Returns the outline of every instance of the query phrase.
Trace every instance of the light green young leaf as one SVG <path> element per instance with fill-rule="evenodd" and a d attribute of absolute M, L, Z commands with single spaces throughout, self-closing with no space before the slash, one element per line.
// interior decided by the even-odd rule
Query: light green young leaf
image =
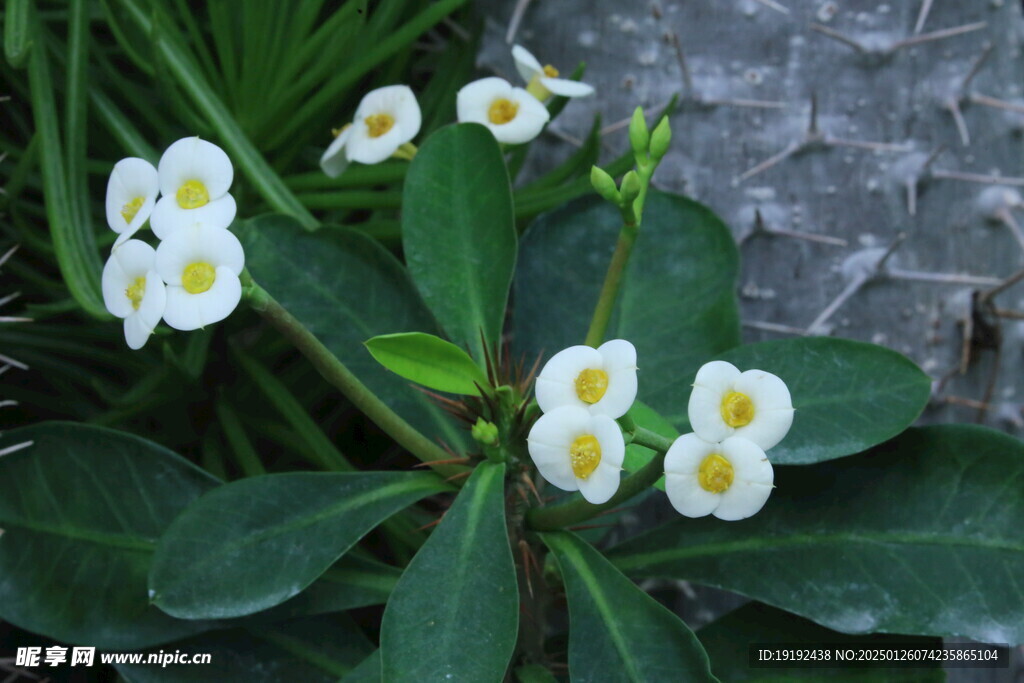
<path fill-rule="evenodd" d="M 999 432 L 975 426 L 947 425 L 912 430 L 864 454 L 810 466 L 776 468 L 775 488 L 764 509 L 748 520 L 725 523 L 713 518 L 680 518 L 616 547 L 609 556 L 617 567 L 634 577 L 660 576 L 695 581 L 737 592 L 806 617 L 832 629 L 848 633 L 876 632 L 967 637 L 985 642 L 1024 643 L 1024 585 L 1010 578 L 1024 576 L 1024 501 L 1018 485 L 1024 475 L 1024 442 Z"/>
<path fill-rule="evenodd" d="M 299 472 L 254 477 L 236 481 L 207 493 L 184 511 L 162 536 L 150 571 L 149 584 L 152 602 L 168 613 L 185 619 L 226 618 L 248 615 L 278 605 L 306 588 L 365 534 L 392 515 L 425 496 L 447 488 L 435 474 L 424 472 L 309 473 Z"/>
<path fill-rule="evenodd" d="M 434 532 L 408 566 L 387 604 L 381 628 L 381 654 L 383 679 L 397 682 L 434 680 L 477 681 L 498 681 L 503 678 L 517 639 L 519 602 L 516 575 L 505 522 L 504 464 L 482 462 L 474 472 Z"/>
<path fill-rule="evenodd" d="M 375 359 L 383 366 L 402 377 L 433 390 L 466 395 L 479 395 L 481 389 L 490 385 L 485 374 L 467 353 L 457 346 L 436 336 L 424 333 L 413 332 L 376 336 L 366 342 L 366 346 Z"/>
<path fill-rule="evenodd" d="M 599 681 L 603 683 L 682 680 L 689 681 L 714 681 L 707 656 L 693 632 L 675 615 L 637 587 L 591 546 L 570 532 L 542 533 L 542 539 L 554 555 L 564 581 L 570 616 L 569 647 L 569 672 L 573 681 Z"/>

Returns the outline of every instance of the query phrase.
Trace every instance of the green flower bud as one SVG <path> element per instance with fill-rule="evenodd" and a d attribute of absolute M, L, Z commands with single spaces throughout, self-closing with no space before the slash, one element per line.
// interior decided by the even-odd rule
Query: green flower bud
<path fill-rule="evenodd" d="M 671 131 L 668 118 L 665 116 L 655 128 L 651 136 L 650 143 L 650 153 L 652 158 L 657 161 L 664 157 L 668 150 L 671 140 Z"/>
<path fill-rule="evenodd" d="M 629 125 L 629 137 L 632 149 L 635 155 L 644 155 L 647 153 L 650 140 L 649 132 L 642 107 L 637 107 L 633 114 L 632 118 Z"/>
<path fill-rule="evenodd" d="M 598 194 L 604 199 L 617 205 L 621 201 L 619 193 L 614 180 L 606 171 L 595 165 L 591 171 L 591 183 Z"/>
<path fill-rule="evenodd" d="M 485 420 L 481 417 L 477 421 L 471 429 L 472 438 L 476 441 L 486 446 L 492 446 L 497 444 L 499 435 L 498 427 L 494 424 Z"/>
<path fill-rule="evenodd" d="M 620 189 L 621 199 L 623 206 L 628 206 L 632 204 L 640 194 L 642 185 L 639 176 L 634 169 L 625 174 L 622 181 Z"/>

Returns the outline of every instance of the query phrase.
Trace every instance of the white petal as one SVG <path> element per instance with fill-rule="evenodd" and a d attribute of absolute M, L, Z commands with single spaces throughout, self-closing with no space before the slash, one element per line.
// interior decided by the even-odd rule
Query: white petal
<path fill-rule="evenodd" d="M 354 116 L 354 126 L 358 127 L 362 124 L 365 129 L 364 118 L 377 114 L 386 114 L 392 117 L 396 123 L 393 129 L 398 131 L 399 145 L 409 141 L 419 132 L 421 125 L 421 112 L 413 91 L 407 85 L 394 85 L 376 89 L 366 94 L 361 101 Z"/>
<path fill-rule="evenodd" d="M 594 94 L 594 88 L 588 84 L 568 79 L 546 77 L 542 77 L 539 82 L 548 90 L 555 95 L 573 98 L 580 97 L 585 97 Z"/>
<path fill-rule="evenodd" d="M 749 439 L 766 450 L 775 446 L 786 436 L 792 424 L 793 411 L 790 393 L 784 382 L 775 375 L 759 370 L 748 370 L 740 375 L 734 385 L 734 390 L 747 395 L 752 401 L 754 408 L 754 417 L 750 423 L 736 430 L 736 435 Z"/>
<path fill-rule="evenodd" d="M 120 160 L 112 170 L 108 182 L 105 202 L 106 216 L 109 227 L 114 231 L 121 234 L 120 243 L 127 239 L 124 235 L 132 235 L 146 222 L 153 210 L 159 189 L 157 170 L 149 162 L 139 158 L 130 157 Z M 121 212 L 125 206 L 140 196 L 144 200 L 131 222 L 126 222 Z"/>
<path fill-rule="evenodd" d="M 525 48 L 519 45 L 515 45 L 512 49 L 512 55 L 518 72 L 525 82 L 529 83 L 536 74 L 543 73 L 543 67 L 537 59 Z"/>
<path fill-rule="evenodd" d="M 700 465 L 707 456 L 715 452 L 718 448 L 718 444 L 706 442 L 693 433 L 688 433 L 677 438 L 669 448 L 664 461 L 664 467 L 666 474 L 692 475 L 696 476 Z"/>
<path fill-rule="evenodd" d="M 518 105 L 518 109 L 514 118 L 509 122 L 502 124 L 492 124 L 488 118 L 485 124 L 492 132 L 498 141 L 509 144 L 520 144 L 528 142 L 536 137 L 543 129 L 544 125 L 548 122 L 550 115 L 546 107 L 534 97 L 521 88 L 514 88 L 512 98 Z"/>
<path fill-rule="evenodd" d="M 576 479 L 583 498 L 592 504 L 601 504 L 607 502 L 616 492 L 620 483 L 620 468 L 605 463 L 602 452 L 602 463 L 585 479 Z"/>
<path fill-rule="evenodd" d="M 560 489 L 567 491 L 574 491 L 578 489 L 578 482 L 571 468 L 571 457 L 568 446 L 560 448 L 537 442 L 528 442 L 528 447 L 531 458 L 543 478 L 550 483 Z"/>
<path fill-rule="evenodd" d="M 124 318 L 135 312 L 131 302 L 126 293 L 127 289 L 132 286 L 137 278 L 144 277 L 154 267 L 155 253 L 151 246 L 139 240 L 128 240 L 113 251 L 104 268 L 101 279 L 101 286 L 105 304 L 109 312 L 117 317 Z"/>
<path fill-rule="evenodd" d="M 618 418 L 627 413 L 634 403 L 638 390 L 638 382 L 636 370 L 619 369 L 608 372 L 608 386 L 606 392 L 600 401 L 589 406 L 590 413 L 597 415 L 606 415 L 612 418 Z"/>
<path fill-rule="evenodd" d="M 736 521 L 750 517 L 762 508 L 772 492 L 772 486 L 758 483 L 734 481 L 728 490 L 720 494 L 721 501 L 718 507 L 713 512 L 714 516 L 725 521 Z"/>
<path fill-rule="evenodd" d="M 705 364 L 698 370 L 695 378 L 694 385 L 704 387 L 718 392 L 722 394 L 732 390 L 733 383 L 738 379 L 741 373 L 734 365 L 725 361 L 716 360 Z"/>
<path fill-rule="evenodd" d="M 586 410 L 577 406 L 561 406 L 541 416 L 533 426 L 528 436 L 528 445 L 535 442 L 562 449 L 567 453 L 569 447 L 574 439 L 583 434 L 588 434 L 592 423 L 592 417 Z"/>
<path fill-rule="evenodd" d="M 142 325 L 152 331 L 159 323 L 166 308 L 166 288 L 163 282 L 155 270 L 150 269 L 145 276 L 145 292 L 139 308 L 135 313 Z"/>
<path fill-rule="evenodd" d="M 622 369 L 637 370 L 637 354 L 634 345 L 628 341 L 620 339 L 616 340 L 611 340 L 599 346 L 597 350 L 601 355 L 604 361 L 604 368 L 606 372 Z"/>
<path fill-rule="evenodd" d="M 166 239 L 177 230 L 188 225 L 201 224 L 220 229 L 226 229 L 234 219 L 237 211 L 236 203 L 231 194 L 227 194 L 201 207 L 194 209 L 184 209 L 180 207 L 174 197 L 166 195 L 160 198 L 157 202 L 150 220 L 152 231 L 161 239 Z"/>
<path fill-rule="evenodd" d="M 616 422 L 612 418 L 602 415 L 592 416 L 589 429 L 589 433 L 596 437 L 601 447 L 601 464 L 606 464 L 616 470 L 621 469 L 625 453 L 625 445 L 621 430 Z"/>
<path fill-rule="evenodd" d="M 374 164 L 382 162 L 392 156 L 403 142 L 400 128 L 395 126 L 385 134 L 375 138 L 369 136 L 365 124 L 357 122 L 346 146 L 346 154 L 349 160 L 365 164 Z"/>
<path fill-rule="evenodd" d="M 221 148 L 214 144 L 196 137 L 187 137 L 179 140 L 170 145 L 161 157 L 158 168 L 160 191 L 166 197 L 176 198 L 178 189 L 187 181 L 194 180 L 201 182 L 206 188 L 211 201 L 216 200 L 228 192 L 233 180 L 233 167 L 227 155 Z"/>
<path fill-rule="evenodd" d="M 140 240 L 129 240 L 123 244 L 116 250 L 112 252 L 112 258 L 116 259 L 130 280 L 143 276 L 152 268 L 155 261 L 155 251 L 152 246 Z"/>
<path fill-rule="evenodd" d="M 513 88 L 511 84 L 503 79 L 496 77 L 489 77 L 474 81 L 464 86 L 457 92 L 457 117 L 459 122 L 475 122 L 490 126 L 488 114 L 492 101 L 501 98 L 513 100 Z"/>
<path fill-rule="evenodd" d="M 178 330 L 189 331 L 202 328 L 202 321 L 196 295 L 189 294 L 181 286 L 169 286 L 166 291 L 167 297 L 164 319 L 169 326 Z"/>
<path fill-rule="evenodd" d="M 551 357 L 542 369 L 535 383 L 535 396 L 539 406 L 544 413 L 564 405 L 571 405 L 583 408 L 590 408 L 588 404 L 579 399 L 575 387 L 575 381 L 580 372 L 588 368 L 599 369 L 603 368 L 603 359 L 598 350 L 583 344 L 564 349 Z"/>
<path fill-rule="evenodd" d="M 774 476 L 773 468 L 763 449 L 742 436 L 731 437 L 720 444 L 722 454 L 732 465 L 734 472 L 734 481 L 742 481 L 773 486 Z"/>
<path fill-rule="evenodd" d="M 153 332 L 153 328 L 147 326 L 138 314 L 133 314 L 124 319 L 123 326 L 123 330 L 128 347 L 133 350 L 139 350 L 144 346 Z"/>
<path fill-rule="evenodd" d="M 332 178 L 338 177 L 347 167 L 349 163 L 345 151 L 345 147 L 352 131 L 352 127 L 348 126 L 339 133 L 325 151 L 320 160 L 320 165 L 325 174 Z"/>
<path fill-rule="evenodd" d="M 202 326 L 218 322 L 226 318 L 234 311 L 241 299 L 241 285 L 238 276 L 228 268 L 220 265 L 216 270 L 215 281 L 208 291 L 193 296 L 197 299 Z"/>
<path fill-rule="evenodd" d="M 238 239 L 228 230 L 201 225 L 190 225 L 179 230 L 161 242 L 156 251 L 155 268 L 166 283 L 172 286 L 180 286 L 185 267 L 196 262 L 208 263 L 215 268 L 225 267 L 236 276 L 244 269 L 244 251 Z"/>
<path fill-rule="evenodd" d="M 716 511 L 721 501 L 721 495 L 712 493 L 701 487 L 695 474 L 684 474 L 666 473 L 665 480 L 665 490 L 671 504 L 680 514 L 689 517 L 702 517 Z"/>
<path fill-rule="evenodd" d="M 724 392 L 720 390 L 695 385 L 692 390 L 688 405 L 688 416 L 691 427 L 698 436 L 706 441 L 713 442 L 719 442 L 732 435 L 736 430 L 725 423 L 721 413 L 721 408 Z"/>

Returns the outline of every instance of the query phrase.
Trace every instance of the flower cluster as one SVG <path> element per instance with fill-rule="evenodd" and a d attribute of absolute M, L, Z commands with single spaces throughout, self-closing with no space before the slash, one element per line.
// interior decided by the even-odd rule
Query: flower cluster
<path fill-rule="evenodd" d="M 553 96 L 582 97 L 593 93 L 595 89 L 584 83 L 558 77 L 558 71 L 551 65 L 542 66 L 538 60 L 522 46 L 516 45 L 512 52 L 517 70 L 526 83 L 526 88 L 516 87 L 502 78 L 490 77 L 471 82 L 458 91 L 456 98 L 457 118 L 459 122 L 475 122 L 486 126 L 500 143 L 517 144 L 528 142 L 537 136 L 551 117 L 544 103 Z M 329 177 L 338 177 L 353 160 L 365 164 L 376 164 L 392 157 L 411 159 L 417 150 L 411 141 L 419 133 L 422 118 L 420 108 L 411 89 L 404 85 L 393 85 L 374 90 L 365 95 L 358 105 L 352 122 L 334 131 L 335 139 L 322 155 L 320 163 L 322 169 Z"/>
<path fill-rule="evenodd" d="M 102 291 L 107 310 L 124 321 L 124 335 L 130 349 L 142 348 L 162 318 L 172 329 L 193 330 L 226 318 L 240 302 L 244 253 L 239 240 L 227 229 L 236 215 L 236 204 L 229 191 L 233 178 L 233 166 L 223 150 L 194 136 L 176 141 L 163 154 L 156 169 L 144 159 L 126 158 L 115 164 L 107 185 L 106 212 L 109 228 L 119 233 L 102 274 Z M 133 236 L 148 221 L 160 244 L 155 248 Z"/>
<path fill-rule="evenodd" d="M 786 384 L 776 376 L 760 370 L 741 371 L 725 361 L 712 361 L 698 371 L 688 406 L 689 419 L 694 432 L 680 436 L 665 453 L 665 488 L 672 505 L 682 514 L 693 518 L 713 514 L 722 520 L 738 520 L 751 516 L 763 507 L 773 487 L 773 469 L 764 452 L 783 439 L 792 424 L 794 410 Z M 614 420 L 626 414 L 634 402 L 638 390 L 636 349 L 626 340 L 612 340 L 597 348 L 575 345 L 556 354 L 547 362 L 536 380 L 535 396 L 542 413 L 527 438 L 528 450 L 541 475 L 554 486 L 567 491 L 579 490 L 588 503 L 606 503 L 617 491 L 625 452 L 624 436 Z"/>

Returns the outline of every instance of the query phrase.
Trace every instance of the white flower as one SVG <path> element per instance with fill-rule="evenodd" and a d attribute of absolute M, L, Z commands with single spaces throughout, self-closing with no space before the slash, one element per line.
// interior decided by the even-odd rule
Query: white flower
<path fill-rule="evenodd" d="M 514 87 L 502 78 L 490 77 L 472 82 L 460 89 L 457 95 L 457 117 L 460 122 L 473 122 L 482 124 L 489 128 L 499 142 L 514 144 L 529 142 L 539 134 L 550 117 L 546 107 L 524 89 Z"/>
<path fill-rule="evenodd" d="M 158 167 L 159 186 L 162 196 L 156 204 L 151 219 L 151 227 L 158 238 L 165 239 L 178 229 L 198 223 L 224 229 L 230 225 L 236 214 L 235 200 L 228 192 L 233 180 L 233 169 L 230 159 L 220 147 L 197 137 L 179 139 L 168 147 L 160 159 Z"/>
<path fill-rule="evenodd" d="M 789 391 L 784 382 L 776 376 L 760 370 L 749 370 L 741 373 L 736 367 L 726 361 L 712 361 L 701 367 L 697 374 L 689 401 L 688 411 L 691 427 L 700 438 L 710 442 L 719 442 L 733 435 L 745 437 L 766 451 L 784 439 L 792 424 L 794 411 Z"/>
<path fill-rule="evenodd" d="M 124 334 L 129 347 L 136 350 L 143 347 L 164 314 L 166 301 L 165 285 L 155 270 L 155 251 L 151 246 L 139 240 L 127 240 L 113 251 L 104 268 L 102 275 L 102 291 L 106 308 L 111 314 L 124 319 Z"/>
<path fill-rule="evenodd" d="M 200 224 L 195 224 L 176 231 L 159 245 L 156 252 L 156 270 L 167 284 L 167 302 L 164 318 L 168 325 L 179 330 L 193 330 L 224 319 L 235 309 L 241 298 L 241 284 L 238 277 L 244 266 L 244 254 L 242 246 L 234 234 L 223 228 Z"/>
<path fill-rule="evenodd" d="M 570 405 L 586 409 L 592 414 L 602 414 L 616 419 L 627 412 L 635 400 L 638 387 L 637 380 L 636 349 L 630 342 L 623 340 L 610 340 L 596 349 L 583 345 L 569 347 L 557 353 L 545 364 L 536 381 L 535 394 L 538 405 L 545 414 L 561 406 Z"/>
<path fill-rule="evenodd" d="M 152 214 L 159 190 L 158 173 L 151 163 L 139 158 L 130 157 L 121 160 L 113 167 L 108 181 L 105 202 L 106 216 L 109 227 L 119 235 L 114 244 L 115 249 L 130 238 L 142 227 Z"/>
<path fill-rule="evenodd" d="M 710 514 L 728 522 L 750 517 L 763 507 L 773 488 L 773 469 L 763 450 L 751 441 L 741 437 L 730 437 L 719 443 L 708 443 L 691 432 L 680 437 L 672 444 L 665 457 L 665 489 L 671 503 L 676 510 L 687 517 L 700 517 Z"/>
<path fill-rule="evenodd" d="M 522 78 L 527 82 L 526 90 L 542 101 L 546 100 L 553 95 L 568 97 L 582 97 L 592 95 L 595 89 L 587 84 L 568 79 L 558 78 L 559 71 L 550 65 L 542 65 L 530 52 L 520 45 L 515 45 L 512 50 L 512 54 L 517 70 Z"/>
<path fill-rule="evenodd" d="M 579 490 L 588 503 L 599 504 L 608 501 L 618 489 L 621 467 L 625 453 L 624 439 L 616 421 L 604 415 L 592 415 L 585 409 L 575 406 L 563 406 L 541 416 L 531 429 L 527 441 L 529 453 L 539 472 L 550 484 L 567 491 Z"/>
<path fill-rule="evenodd" d="M 394 155 L 417 135 L 421 126 L 421 112 L 414 94 L 407 85 L 394 85 L 376 89 L 366 94 L 358 106 L 352 123 L 341 130 L 321 158 L 321 167 L 328 176 L 335 177 L 345 170 L 350 160 L 366 164 L 376 164 Z"/>

